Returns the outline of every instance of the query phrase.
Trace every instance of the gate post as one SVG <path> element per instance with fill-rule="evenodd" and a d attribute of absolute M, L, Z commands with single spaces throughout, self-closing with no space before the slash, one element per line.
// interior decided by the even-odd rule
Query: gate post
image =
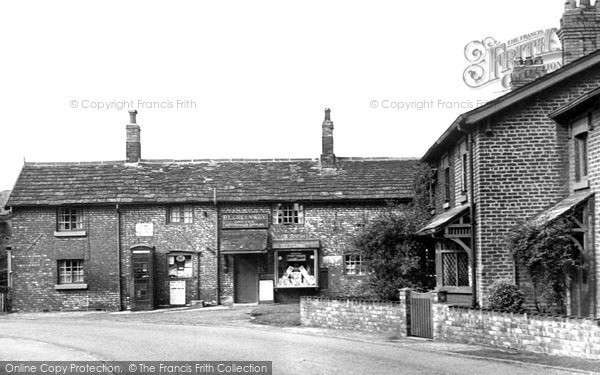
<path fill-rule="evenodd" d="M 404 318 L 399 331 L 401 337 L 406 337 L 410 335 L 410 326 L 411 322 L 410 315 L 410 304 L 411 288 L 403 288 L 399 290 L 400 312 Z"/>

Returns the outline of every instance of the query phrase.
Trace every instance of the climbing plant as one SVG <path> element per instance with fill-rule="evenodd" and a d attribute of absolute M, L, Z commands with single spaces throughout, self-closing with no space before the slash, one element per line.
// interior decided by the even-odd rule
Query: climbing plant
<path fill-rule="evenodd" d="M 565 299 L 570 275 L 581 263 L 582 255 L 571 234 L 572 225 L 566 219 L 560 219 L 547 224 L 537 225 L 529 223 L 523 223 L 514 228 L 508 239 L 508 245 L 517 263 L 525 267 L 533 283 L 535 308 L 540 312 L 547 312 L 559 314 L 566 313 Z"/>

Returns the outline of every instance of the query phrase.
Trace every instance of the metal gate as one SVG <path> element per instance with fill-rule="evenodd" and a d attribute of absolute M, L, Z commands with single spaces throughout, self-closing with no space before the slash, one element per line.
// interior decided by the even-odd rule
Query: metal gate
<path fill-rule="evenodd" d="M 411 292 L 410 303 L 410 336 L 433 339 L 432 307 L 432 297 L 430 293 L 421 293 Z"/>

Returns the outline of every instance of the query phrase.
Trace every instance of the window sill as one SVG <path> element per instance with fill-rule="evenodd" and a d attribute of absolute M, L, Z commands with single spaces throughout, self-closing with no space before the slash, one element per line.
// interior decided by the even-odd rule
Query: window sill
<path fill-rule="evenodd" d="M 54 289 L 57 290 L 84 290 L 88 288 L 88 284 L 86 283 L 74 283 L 72 284 L 58 284 L 54 285 Z"/>
<path fill-rule="evenodd" d="M 450 207 L 450 202 L 445 202 L 442 207 L 445 209 L 451 208 Z"/>
<path fill-rule="evenodd" d="M 85 237 L 88 233 L 84 230 L 74 230 L 72 231 L 54 231 L 54 236 L 57 237 Z"/>
<path fill-rule="evenodd" d="M 468 196 L 466 194 L 462 194 L 459 199 L 459 200 L 460 203 L 464 203 L 468 201 Z"/>
<path fill-rule="evenodd" d="M 574 191 L 581 190 L 589 188 L 589 180 L 586 179 L 579 182 L 575 182 L 573 185 L 573 189 Z"/>

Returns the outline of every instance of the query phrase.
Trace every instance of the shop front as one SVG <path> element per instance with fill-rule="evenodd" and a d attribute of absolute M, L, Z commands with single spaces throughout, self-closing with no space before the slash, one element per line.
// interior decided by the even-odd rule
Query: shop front
<path fill-rule="evenodd" d="M 233 299 L 235 303 L 257 303 L 262 299 L 260 289 L 263 284 L 260 280 L 262 271 L 266 262 L 268 233 L 268 214 L 256 213 L 234 213 L 223 215 L 221 226 L 220 250 L 225 262 L 226 270 L 233 268 Z"/>
<path fill-rule="evenodd" d="M 318 239 L 290 239 L 280 240 L 274 239 L 272 243 L 274 258 L 274 268 L 275 300 L 282 303 L 295 302 L 302 296 L 317 294 L 319 286 L 318 257 L 320 242 Z"/>

